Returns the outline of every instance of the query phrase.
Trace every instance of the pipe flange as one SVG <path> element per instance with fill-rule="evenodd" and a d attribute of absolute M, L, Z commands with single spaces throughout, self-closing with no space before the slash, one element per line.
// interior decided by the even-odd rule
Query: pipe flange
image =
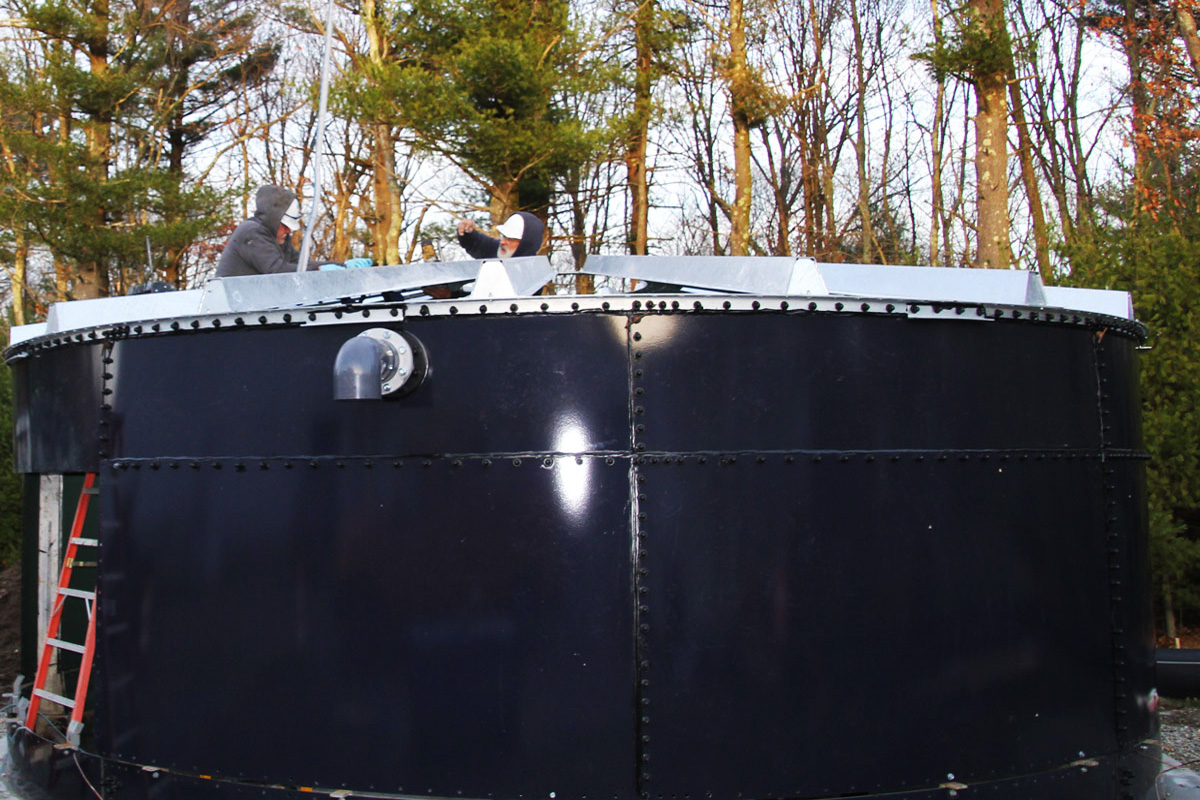
<path fill-rule="evenodd" d="M 414 336 L 405 332 L 382 328 L 372 328 L 361 332 L 358 336 L 370 338 L 380 345 L 381 356 L 380 371 L 381 392 L 383 396 L 401 396 L 414 390 L 424 379 L 428 370 L 428 361 L 424 347 Z"/>
<path fill-rule="evenodd" d="M 419 387 L 430 372 L 427 353 L 421 342 L 410 333 L 384 328 L 370 328 L 343 342 L 334 363 L 334 400 L 371 400 L 404 396 Z"/>

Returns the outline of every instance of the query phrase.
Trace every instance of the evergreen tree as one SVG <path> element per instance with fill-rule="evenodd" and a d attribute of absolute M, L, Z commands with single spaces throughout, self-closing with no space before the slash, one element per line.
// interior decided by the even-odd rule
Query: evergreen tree
<path fill-rule="evenodd" d="M 1184 604 L 1200 611 L 1200 422 L 1192 412 L 1200 385 L 1200 203 L 1200 110 L 1197 106 L 1200 78 L 1190 66 L 1185 39 L 1171 4 L 1153 0 L 1099 0 L 1092 5 L 1094 27 L 1116 39 L 1125 54 L 1129 71 L 1130 124 L 1133 159 L 1128 182 L 1103 205 L 1109 217 L 1092 241 L 1077 241 L 1070 252 L 1073 284 L 1130 290 L 1138 317 L 1150 327 L 1150 348 L 1142 362 L 1143 425 L 1150 458 L 1148 477 L 1152 555 L 1167 635 L 1174 636 L 1177 610 Z"/>
<path fill-rule="evenodd" d="M 167 172 L 161 189 L 154 195 L 156 223 L 150 241 L 163 256 L 156 264 L 158 277 L 183 287 L 187 277 L 182 268 L 186 246 L 211 227 L 209 220 L 216 216 L 221 193 L 199 188 L 188 170 L 188 160 L 195 148 L 216 132 L 225 119 L 225 108 L 235 94 L 267 81 L 278 60 L 279 44 L 256 42 L 254 36 L 258 23 L 257 4 L 241 0 L 164 0 L 158 3 L 138 3 L 131 12 L 137 16 L 129 21 L 137 30 L 142 44 L 142 64 L 135 68 L 146 75 L 145 103 L 130 110 L 140 113 L 140 119 L 131 115 L 129 131 L 138 143 L 137 161 Z"/>
<path fill-rule="evenodd" d="M 419 147 L 449 158 L 486 190 L 493 222 L 519 209 L 546 210 L 556 187 L 573 166 L 585 162 L 611 138 L 606 124 L 574 117 L 564 99 L 573 93 L 590 91 L 608 75 L 600 60 L 590 55 L 585 40 L 571 25 L 568 0 L 417 0 L 393 7 L 388 60 L 350 77 L 342 92 L 343 108 L 361 121 L 386 121 L 406 129 Z"/>
<path fill-rule="evenodd" d="M 1186 225 L 1137 211 L 1137 194 L 1126 188 L 1108 224 L 1100 229 L 1094 239 L 1077 244 L 1070 252 L 1072 271 L 1069 284 L 1131 291 L 1137 316 L 1150 328 L 1150 346 L 1141 359 L 1140 387 L 1145 445 L 1151 456 L 1147 466 L 1147 481 L 1152 559 L 1166 633 L 1173 638 L 1177 611 L 1186 606 L 1200 612 L 1200 417 L 1194 414 L 1195 399 L 1200 395 L 1200 312 L 1200 227 L 1194 214 Z"/>
<path fill-rule="evenodd" d="M 20 556 L 22 537 L 22 497 L 23 483 L 22 476 L 14 472 L 13 436 L 0 436 L 0 569 L 16 564 Z M 11 431 L 13 427 L 13 399 L 11 370 L 6 367 L 0 367 L 0 431 Z M 0 332 L 0 348 L 6 347 L 8 342 L 7 329 Z"/>
<path fill-rule="evenodd" d="M 36 34 L 20 60 L 11 59 L 0 68 L 4 154 L 12 168 L 1 174 L 0 225 L 16 236 L 25 232 L 54 256 L 59 293 L 76 299 L 120 292 L 153 276 L 181 282 L 179 266 L 183 251 L 213 225 L 218 194 L 199 185 L 185 173 L 186 153 L 211 130 L 213 113 L 233 86 L 262 77 L 272 64 L 271 52 L 247 51 L 253 19 L 238 2 L 169 0 L 157 4 L 99 0 L 32 0 L 10 4 L 8 9 Z M 145 266 L 147 243 L 166 257 L 154 271 Z"/>

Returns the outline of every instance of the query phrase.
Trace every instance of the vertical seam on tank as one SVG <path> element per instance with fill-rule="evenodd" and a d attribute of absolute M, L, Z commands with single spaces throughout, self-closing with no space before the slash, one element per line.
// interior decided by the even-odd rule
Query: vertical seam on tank
<path fill-rule="evenodd" d="M 97 454 L 99 463 L 111 457 L 111 447 L 113 434 L 112 423 L 112 405 L 111 401 L 113 390 L 111 383 L 113 376 L 111 369 L 114 362 L 113 354 L 114 346 L 114 339 L 108 337 L 101 346 L 101 363 L 100 412 L 97 436 Z M 98 463 L 96 472 L 100 472 L 100 464 Z"/>
<path fill-rule="evenodd" d="M 1106 376 L 1107 362 L 1104 357 L 1103 340 L 1106 331 L 1102 329 L 1092 332 L 1092 351 L 1097 393 L 1097 417 L 1105 536 L 1104 541 L 1108 582 L 1110 643 L 1113 686 L 1113 712 L 1115 731 L 1119 740 L 1128 727 L 1125 717 L 1128 713 L 1127 704 L 1126 669 L 1124 632 L 1119 626 L 1122 597 L 1121 593 L 1123 567 L 1121 558 L 1124 542 L 1118 525 L 1115 478 L 1115 462 L 1107 457 L 1112 445 L 1109 434 L 1111 426 L 1106 424 L 1108 397 L 1105 385 L 1108 380 Z"/>
<path fill-rule="evenodd" d="M 113 425 L 113 390 L 115 338 L 106 338 L 101 346 L 101 380 L 99 429 L 97 436 L 96 488 L 98 493 L 95 499 L 98 536 L 102 545 L 96 549 L 96 568 L 95 589 L 98 598 L 101 592 L 104 572 L 104 499 L 103 488 L 105 484 L 104 462 L 112 457 L 115 431 Z M 97 647 L 91 667 L 93 679 L 103 667 L 105 647 Z M 98 707 L 92 723 L 98 729 L 102 722 L 103 711 Z M 103 615 L 96 618 L 96 634 L 102 634 Z M 95 614 L 99 614 L 99 605 L 92 609 Z M 99 681 L 95 681 L 94 690 L 100 688 Z"/>
<path fill-rule="evenodd" d="M 627 377 L 627 407 L 630 448 L 630 514 L 632 581 L 632 602 L 634 649 L 634 688 L 633 696 L 634 730 L 634 790 L 641 797 L 648 796 L 649 773 L 645 769 L 649 739 L 648 691 L 649 683 L 646 633 L 647 627 L 644 600 L 649 590 L 645 581 L 647 573 L 645 557 L 641 502 L 645 478 L 641 471 L 642 461 L 638 454 L 644 446 L 638 428 L 636 408 L 636 391 L 642 353 L 634 344 L 636 340 L 634 326 L 641 320 L 637 312 L 627 316 L 626 339 L 628 372 Z"/>

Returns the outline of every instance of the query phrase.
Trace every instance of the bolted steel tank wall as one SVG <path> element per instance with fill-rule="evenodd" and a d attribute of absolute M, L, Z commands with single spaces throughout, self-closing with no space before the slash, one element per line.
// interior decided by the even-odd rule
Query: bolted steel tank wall
<path fill-rule="evenodd" d="M 100 454 L 103 529 L 94 752 L 131 796 L 146 796 L 154 786 L 131 765 L 151 765 L 182 797 L 207 797 L 212 782 L 443 797 L 613 799 L 859 796 L 1065 798 L 1140 797 L 1155 776 L 1152 658 L 1134 339 L 1093 325 L 917 319 L 887 314 L 776 312 L 679 313 L 629 310 L 564 314 L 485 314 L 115 338 L 94 348 L 107 371 L 96 396 L 103 439 L 77 447 Z M 331 367 L 344 340 L 379 324 L 415 335 L 428 349 L 432 375 L 410 396 L 375 402 L 334 402 Z M 26 382 L 38 383 L 41 359 L 61 349 L 26 360 Z"/>

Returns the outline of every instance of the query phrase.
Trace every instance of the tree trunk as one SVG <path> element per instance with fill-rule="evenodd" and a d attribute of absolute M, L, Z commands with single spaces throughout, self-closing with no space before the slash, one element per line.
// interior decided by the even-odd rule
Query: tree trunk
<path fill-rule="evenodd" d="M 729 89 L 731 97 L 731 115 L 733 126 L 734 166 L 734 180 L 735 196 L 730 216 L 730 232 L 729 247 L 731 256 L 743 256 L 749 253 L 751 199 L 752 186 L 750 129 L 751 125 L 749 108 L 751 79 L 748 68 L 742 0 L 730 0 L 729 42 L 730 62 Z"/>
<path fill-rule="evenodd" d="M 824 242 L 824 249 L 828 258 L 839 262 L 843 260 L 842 239 L 836 225 L 836 210 L 834 206 L 835 190 L 835 168 L 827 157 L 821 168 L 822 180 L 822 196 L 825 206 L 823 212 L 823 222 L 825 229 L 823 236 Z"/>
<path fill-rule="evenodd" d="M 930 137 L 931 155 L 931 176 L 932 190 L 930 222 L 930 265 L 935 266 L 942 266 L 942 259 L 939 237 L 944 218 L 945 210 L 942 181 L 943 177 L 943 149 L 944 139 L 943 122 L 945 111 L 945 79 L 939 75 L 936 82 L 935 103 Z M 942 41 L 942 24 L 938 9 L 937 0 L 931 0 L 935 46 L 940 46 Z"/>
<path fill-rule="evenodd" d="M 1134 33 L 1121 36 L 1125 50 L 1130 76 L 1128 89 L 1132 102 L 1133 147 L 1134 159 L 1134 195 L 1140 197 L 1148 183 L 1149 169 L 1149 156 L 1146 151 L 1148 143 L 1148 121 L 1150 113 L 1150 101 L 1145 82 L 1141 42 L 1138 35 Z M 1133 32 L 1140 30 L 1137 14 L 1138 0 L 1124 0 L 1125 30 Z"/>
<path fill-rule="evenodd" d="M 100 110 L 93 112 L 85 123 L 86 139 L 93 185 L 99 188 L 108 177 L 108 163 L 111 144 L 110 140 L 111 108 L 102 102 Z M 108 46 L 109 12 L 108 0 L 95 0 L 91 8 L 91 35 L 87 42 L 91 76 L 102 86 L 108 71 Z M 107 283 L 104 264 L 94 258 L 83 260 L 79 263 L 72 292 L 72 299 L 98 298 L 107 294 Z M 103 230 L 108 223 L 106 209 L 98 202 L 94 214 L 94 223 L 97 230 Z"/>
<path fill-rule="evenodd" d="M 391 126 L 384 123 L 376 123 L 369 126 L 372 152 L 372 192 L 374 209 L 369 224 L 371 235 L 371 256 L 377 264 L 401 264 L 399 236 L 403 223 L 403 212 L 395 183 L 395 154 Z"/>
<path fill-rule="evenodd" d="M 501 224 L 510 216 L 519 209 L 519 199 L 518 182 L 514 180 L 506 180 L 489 187 L 490 200 L 489 205 L 490 218 L 494 226 Z"/>
<path fill-rule="evenodd" d="M 1009 85 L 1013 117 L 1018 133 L 1018 152 L 1022 178 L 1032 220 L 1038 270 L 1044 282 L 1050 282 L 1052 278 L 1049 254 L 1049 235 L 1038 183 L 1032 157 L 1032 143 L 1026 118 L 1020 86 L 1014 75 Z"/>
<path fill-rule="evenodd" d="M 1170 580 L 1166 575 L 1163 576 L 1162 593 L 1165 630 L 1166 636 L 1173 641 L 1177 638 L 1178 633 L 1176 625 L 1176 618 L 1173 597 Z"/>
<path fill-rule="evenodd" d="M 26 325 L 26 293 L 29 244 L 23 228 L 18 228 L 15 232 L 14 252 L 12 273 L 10 277 L 13 320 L 14 325 Z"/>
<path fill-rule="evenodd" d="M 771 145 L 770 136 L 765 125 L 760 132 L 767 165 L 767 174 L 775 204 L 776 216 L 776 240 L 771 247 L 772 256 L 791 256 L 790 234 L 791 226 L 791 210 L 781 169 L 777 167 Z M 774 125 L 776 140 L 782 142 L 786 141 L 786 136 L 780 134 L 778 124 Z"/>
<path fill-rule="evenodd" d="M 392 125 L 384 123 L 375 123 L 369 126 L 372 150 L 372 185 L 374 204 L 374 214 L 370 226 L 372 237 L 371 256 L 377 264 L 401 264 L 399 235 L 403 227 L 403 207 L 396 175 L 395 150 Z M 376 0 L 363 0 L 361 10 L 368 41 L 368 58 L 371 64 L 380 67 L 389 53 L 384 31 L 386 22 L 380 15 Z"/>
<path fill-rule="evenodd" d="M 72 273 L 70 266 L 61 256 L 55 255 L 53 259 L 55 278 L 55 290 L 54 297 L 46 303 L 48 304 L 54 302 L 70 300 L 70 288 Z"/>
<path fill-rule="evenodd" d="M 706 212 L 713 253 L 715 255 L 725 255 L 725 250 L 721 241 L 720 228 L 720 207 L 715 194 L 715 187 L 708 194 Z M 710 180 L 710 186 L 714 185 Z"/>
<path fill-rule="evenodd" d="M 187 123 L 184 99 L 191 89 L 189 65 L 183 56 L 187 36 L 192 27 L 191 12 L 192 0 L 178 0 L 168 8 L 167 39 L 170 80 L 166 88 L 166 101 L 172 110 L 166 133 L 168 150 L 167 155 L 168 172 L 182 184 L 185 179 L 185 159 L 188 145 L 186 132 Z M 184 277 L 181 273 L 183 249 L 178 247 L 167 247 L 162 268 L 162 279 L 180 288 L 184 288 Z M 167 221 L 173 223 L 179 220 L 179 209 L 172 204 L 168 206 L 166 213 Z M 150 273 L 147 280 L 155 280 L 156 276 Z"/>
<path fill-rule="evenodd" d="M 567 193 L 570 199 L 571 217 L 570 248 L 576 273 L 575 280 L 577 294 L 594 294 L 594 279 L 592 275 L 581 272 L 586 262 L 588 254 L 586 225 L 587 221 L 587 208 L 583 198 L 579 170 L 572 170 L 567 177 L 566 185 Z M 632 250 L 631 254 L 644 255 Z"/>
<path fill-rule="evenodd" d="M 1188 55 L 1194 72 L 1200 78 L 1200 33 L 1198 33 L 1196 20 L 1190 9 L 1185 7 L 1186 0 L 1175 0 L 1175 14 L 1178 27 L 1183 37 Z"/>
<path fill-rule="evenodd" d="M 13 230 L 13 264 L 10 274 L 11 293 L 13 313 L 13 323 L 17 325 L 25 325 L 26 281 L 29 247 L 24 220 L 19 220 Z M 13 179 L 17 178 L 19 160 L 4 140 L 0 136 L 0 151 L 3 155 L 3 161 L 5 169 Z M 31 127 L 36 131 L 41 126 L 36 119 Z"/>
<path fill-rule="evenodd" d="M 342 175 L 334 174 L 336 191 L 333 200 L 333 206 L 330 210 L 332 218 L 333 242 L 332 247 L 326 257 L 333 261 L 342 262 L 356 255 L 350 252 L 351 244 L 349 233 L 353 226 L 352 217 L 350 210 L 352 196 L 346 185 L 348 181 Z M 317 259 L 311 259 L 309 269 L 313 270 L 317 269 L 316 263 Z"/>
<path fill-rule="evenodd" d="M 873 230 L 867 162 L 866 119 L 866 87 L 864 63 L 864 49 L 857 0 L 850 0 L 850 13 L 853 33 L 854 49 L 856 109 L 855 113 L 856 125 L 855 148 L 858 186 L 857 203 L 861 227 L 860 263 L 873 263 L 878 248 Z"/>
<path fill-rule="evenodd" d="M 978 69 L 974 77 L 977 105 L 975 124 L 976 148 L 975 160 L 977 188 L 977 247 L 976 266 L 1007 269 L 1011 262 L 1010 225 L 1008 208 L 1009 192 L 1007 172 L 1007 126 L 1008 122 L 1007 89 L 1008 68 L 992 70 Z M 1002 0 L 970 0 L 970 5 L 980 23 L 996 38 L 1006 33 Z"/>
<path fill-rule="evenodd" d="M 635 17 L 635 64 L 633 104 L 625 157 L 631 209 L 627 243 L 629 253 L 635 255 L 647 255 L 648 239 L 648 189 L 647 156 L 648 134 L 651 115 L 653 81 L 652 44 L 657 6 L 655 0 L 642 0 Z"/>

